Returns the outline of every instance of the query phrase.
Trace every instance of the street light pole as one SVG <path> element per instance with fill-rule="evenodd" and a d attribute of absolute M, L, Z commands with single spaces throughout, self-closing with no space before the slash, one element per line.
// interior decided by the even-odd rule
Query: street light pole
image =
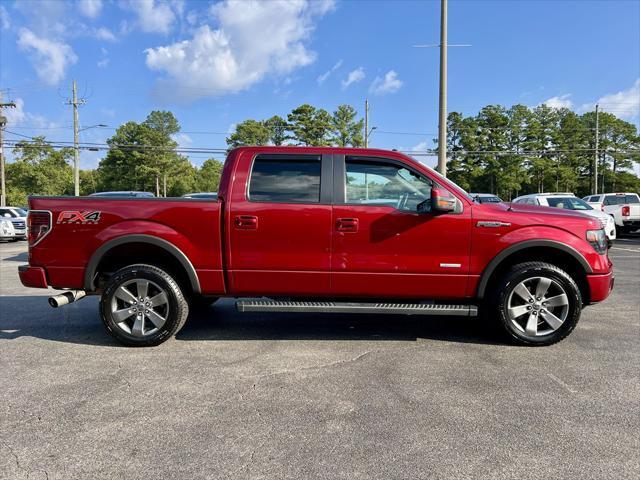
<path fill-rule="evenodd" d="M 438 142 L 438 170 L 442 175 L 446 177 L 447 141 L 447 107 L 446 103 L 447 99 L 447 0 L 441 0 L 441 27 L 440 50 L 440 77 L 439 100 L 439 119 Z"/>

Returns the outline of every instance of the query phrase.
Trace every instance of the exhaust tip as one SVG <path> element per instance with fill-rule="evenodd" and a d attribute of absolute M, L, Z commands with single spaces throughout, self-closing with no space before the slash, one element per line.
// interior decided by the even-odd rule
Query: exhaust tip
<path fill-rule="evenodd" d="M 49 297 L 48 300 L 49 305 L 54 308 L 56 308 L 59 306 L 58 303 L 54 297 Z"/>

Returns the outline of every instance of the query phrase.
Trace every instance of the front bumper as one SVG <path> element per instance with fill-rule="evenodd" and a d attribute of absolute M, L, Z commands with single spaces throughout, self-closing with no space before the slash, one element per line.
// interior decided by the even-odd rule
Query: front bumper
<path fill-rule="evenodd" d="M 33 267 L 29 265 L 20 265 L 18 269 L 21 282 L 24 286 L 32 288 L 48 288 L 48 286 L 45 269 L 41 267 Z"/>
<path fill-rule="evenodd" d="M 611 292 L 614 286 L 615 279 L 613 271 L 605 274 L 595 274 L 587 275 L 587 280 L 590 292 L 590 303 L 596 303 L 605 300 Z"/>

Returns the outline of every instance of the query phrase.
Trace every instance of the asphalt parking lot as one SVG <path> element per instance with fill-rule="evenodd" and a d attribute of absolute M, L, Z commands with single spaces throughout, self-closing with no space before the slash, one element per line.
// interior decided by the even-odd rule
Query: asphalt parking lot
<path fill-rule="evenodd" d="M 223 301 L 192 317 L 176 339 L 153 349 L 122 348 L 105 332 L 97 313 L 97 298 L 89 298 L 56 311 L 48 306 L 45 291 L 21 287 L 16 266 L 27 262 L 26 243 L 0 245 L 0 479 L 190 478 L 366 479 L 479 478 L 638 478 L 640 474 L 640 235 L 618 240 L 610 252 L 616 268 L 616 288 L 607 302 L 586 309 L 576 331 L 560 344 L 543 348 L 515 347 L 501 343 L 490 328 L 474 319 L 331 315 L 271 315 L 235 313 L 232 301 Z"/>

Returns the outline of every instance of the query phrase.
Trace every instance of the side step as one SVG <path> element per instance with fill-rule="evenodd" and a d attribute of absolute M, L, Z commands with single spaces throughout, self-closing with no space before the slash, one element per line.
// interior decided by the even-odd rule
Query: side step
<path fill-rule="evenodd" d="M 264 300 L 237 300 L 236 307 L 239 312 L 291 312 L 310 313 L 314 312 L 339 313 L 397 314 L 420 315 L 436 315 L 441 316 L 446 315 L 475 317 L 478 313 L 478 307 L 473 305 L 451 304 L 389 303 L 369 303 L 335 302 L 284 301 Z"/>

